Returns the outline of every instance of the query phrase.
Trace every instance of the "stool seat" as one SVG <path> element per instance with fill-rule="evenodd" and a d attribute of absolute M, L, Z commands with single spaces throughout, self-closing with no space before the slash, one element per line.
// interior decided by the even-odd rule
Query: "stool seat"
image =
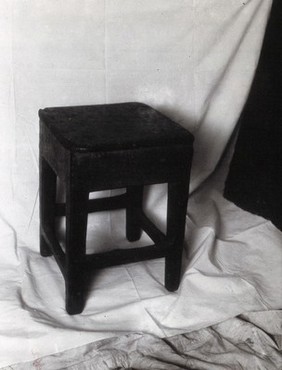
<path fill-rule="evenodd" d="M 193 137 L 188 131 L 159 112 L 144 104 L 130 102 L 117 104 L 45 108 L 39 111 L 40 127 L 40 254 L 45 257 L 53 255 L 61 270 L 65 280 L 66 294 L 66 309 L 69 314 L 78 314 L 83 310 L 89 276 L 94 270 L 126 263 L 165 257 L 165 287 L 170 291 L 176 290 L 180 284 L 181 262 L 189 188 L 189 182 L 193 151 Z M 126 209 L 126 236 L 129 241 L 135 241 L 139 239 L 143 230 L 151 238 L 154 244 L 140 248 L 113 249 L 109 252 L 86 254 L 87 219 L 89 213 L 115 209 Z M 165 234 L 159 230 L 143 211 L 143 186 L 160 183 L 168 183 L 167 218 L 167 225 Z M 105 198 L 89 199 L 89 193 L 102 190 L 118 189 L 125 188 L 125 193 Z M 56 229 L 56 218 L 66 216 L 65 245 L 58 241 Z M 57 200 L 57 178 L 65 188 L 65 202 L 60 204 Z"/>
<path fill-rule="evenodd" d="M 59 142 L 71 151 L 85 152 L 96 151 L 107 151 L 145 147 L 158 146 L 164 146 L 174 144 L 190 144 L 193 140 L 192 135 L 186 130 L 159 112 L 144 104 L 140 103 L 122 103 L 103 105 L 66 107 L 46 108 L 39 111 L 40 119 L 44 121 L 47 127 L 52 131 Z"/>

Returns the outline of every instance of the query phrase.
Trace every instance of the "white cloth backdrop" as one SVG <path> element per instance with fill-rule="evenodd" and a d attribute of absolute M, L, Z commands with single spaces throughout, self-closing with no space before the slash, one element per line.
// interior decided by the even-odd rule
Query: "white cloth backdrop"
<path fill-rule="evenodd" d="M 0 164 L 0 232 L 1 236 L 0 263 L 0 366 L 31 359 L 124 332 L 140 331 L 161 336 L 165 336 L 205 327 L 246 311 L 281 308 L 281 233 L 268 222 L 240 210 L 222 198 L 219 188 L 212 185 L 200 186 L 214 170 L 229 140 L 247 95 L 258 59 L 265 27 L 271 4 L 271 0 L 153 0 L 0 0 L 0 123 L 1 127 Z M 123 101 L 140 101 L 150 104 L 193 132 L 196 139 L 191 185 L 192 195 L 187 220 L 187 232 L 182 285 L 177 293 L 168 293 L 163 287 L 163 259 L 102 270 L 95 277 L 84 312 L 77 316 L 68 316 L 64 310 L 64 283 L 53 258 L 41 258 L 38 251 L 38 108 L 51 106 L 106 103 Z M 91 216 L 89 222 L 90 230 L 99 229 L 89 240 L 95 241 L 96 250 L 124 244 L 123 212 L 104 213 L 98 216 Z M 148 190 L 148 208 L 154 209 L 154 219 L 163 227 L 165 215 L 165 186 L 154 186 Z"/>

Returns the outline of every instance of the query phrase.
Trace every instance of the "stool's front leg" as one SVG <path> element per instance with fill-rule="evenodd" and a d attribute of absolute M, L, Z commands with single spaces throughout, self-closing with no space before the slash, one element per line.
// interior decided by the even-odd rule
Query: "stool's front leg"
<path fill-rule="evenodd" d="M 87 189 L 80 183 L 72 178 L 68 182 L 66 188 L 66 258 L 65 273 L 66 295 L 66 309 L 69 314 L 76 314 L 81 313 L 84 307 L 85 299 L 85 287 L 86 273 L 84 264 L 85 260 L 86 248 L 87 218 L 88 214 L 87 209 L 88 198 L 89 194 Z"/>
<path fill-rule="evenodd" d="M 167 218 L 167 239 L 169 244 L 168 248 L 168 252 L 165 259 L 165 286 L 170 291 L 174 291 L 178 289 L 180 281 L 183 245 L 185 230 L 185 226 L 187 207 L 188 201 L 189 181 L 183 181 L 185 182 L 173 183 L 168 183 L 168 195 Z"/>
<path fill-rule="evenodd" d="M 40 198 L 40 252 L 42 256 L 46 257 L 52 255 L 52 252 L 45 239 L 43 235 L 43 230 L 51 232 L 55 235 L 55 213 L 56 191 L 56 175 L 45 159 L 41 154 L 40 157 L 39 162 L 40 170 L 40 184 L 39 188 Z"/>

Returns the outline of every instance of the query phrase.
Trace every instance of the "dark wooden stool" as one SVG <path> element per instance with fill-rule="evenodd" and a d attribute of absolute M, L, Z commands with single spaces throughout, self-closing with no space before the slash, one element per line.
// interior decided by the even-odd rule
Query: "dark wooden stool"
<path fill-rule="evenodd" d="M 139 103 L 116 104 L 69 107 L 47 108 L 39 111 L 40 123 L 40 250 L 42 256 L 49 256 L 53 254 L 65 278 L 66 292 L 66 309 L 69 314 L 76 314 L 82 312 L 84 305 L 84 294 L 86 280 L 91 270 L 121 264 L 157 258 L 165 257 L 165 286 L 171 292 L 179 287 L 180 277 L 182 249 L 185 227 L 185 220 L 188 198 L 190 169 L 193 151 L 193 136 L 183 128 L 149 106 Z M 126 208 L 126 236 L 129 241 L 139 240 L 142 229 L 148 234 L 155 244 L 147 247 L 117 250 L 103 253 L 86 254 L 86 237 L 88 212 Z M 143 185 L 168 183 L 167 232 L 163 233 L 147 218 L 142 210 Z M 58 241 L 55 231 L 55 218 L 66 215 L 65 253 Z M 126 193 L 121 195 L 89 200 L 89 192 L 126 187 Z M 66 203 L 56 203 L 56 186 L 57 176 L 65 184 L 66 194 Z"/>

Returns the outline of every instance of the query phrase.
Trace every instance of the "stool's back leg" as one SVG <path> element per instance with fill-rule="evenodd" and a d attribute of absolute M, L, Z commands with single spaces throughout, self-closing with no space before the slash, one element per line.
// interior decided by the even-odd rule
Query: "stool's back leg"
<path fill-rule="evenodd" d="M 140 218 L 139 220 L 140 211 L 142 211 L 143 195 L 143 186 L 131 186 L 127 188 L 127 195 L 126 218 L 126 236 L 128 240 L 132 242 L 140 239 L 141 235 Z"/>
<path fill-rule="evenodd" d="M 180 282 L 181 267 L 183 244 L 185 229 L 186 214 L 187 210 L 188 199 L 189 181 L 183 181 L 185 182 L 173 183 L 168 183 L 168 195 L 167 218 L 167 239 L 169 244 L 168 248 L 168 252 L 165 259 L 165 286 L 169 291 L 173 291 L 177 290 Z"/>
<path fill-rule="evenodd" d="M 72 178 L 68 182 L 66 188 L 66 259 L 65 272 L 66 294 L 66 309 L 69 314 L 77 314 L 83 311 L 85 300 L 85 286 L 86 274 L 84 262 L 85 262 L 86 246 L 87 220 L 88 213 L 87 208 L 88 198 L 89 194 L 86 188 Z"/>
<path fill-rule="evenodd" d="M 39 160 L 40 172 L 40 182 L 39 186 L 40 200 L 40 252 L 42 256 L 48 256 L 53 255 L 43 235 L 43 230 L 48 229 L 53 233 L 55 233 L 55 213 L 56 191 L 56 175 L 45 159 L 41 155 Z"/>

